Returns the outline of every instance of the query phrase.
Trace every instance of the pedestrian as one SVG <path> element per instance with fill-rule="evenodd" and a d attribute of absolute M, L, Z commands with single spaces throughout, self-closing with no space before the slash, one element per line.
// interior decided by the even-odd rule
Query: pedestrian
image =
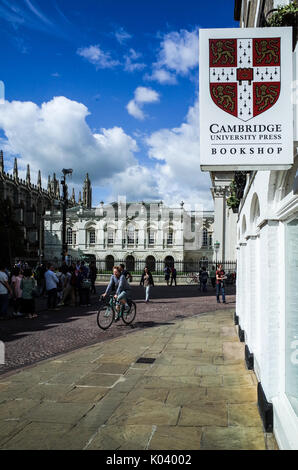
<path fill-rule="evenodd" d="M 169 286 L 169 282 L 171 271 L 169 266 L 167 264 L 164 269 L 165 280 L 167 284 L 167 286 Z"/>
<path fill-rule="evenodd" d="M 220 303 L 220 292 L 222 295 L 222 302 L 225 303 L 226 303 L 225 298 L 225 291 L 224 280 L 226 279 L 225 272 L 223 269 L 223 267 L 220 263 L 216 272 L 216 291 L 217 303 Z"/>
<path fill-rule="evenodd" d="M 91 292 L 92 294 L 96 294 L 96 290 L 95 283 L 97 276 L 98 271 L 96 265 L 95 261 L 92 261 L 89 266 L 89 278 L 91 282 Z"/>
<path fill-rule="evenodd" d="M 149 302 L 150 290 L 154 285 L 153 277 L 148 267 L 145 267 L 141 278 L 140 285 L 143 285 L 145 289 L 145 302 L 147 303 Z"/>
<path fill-rule="evenodd" d="M 198 288 L 201 293 L 202 290 L 202 272 L 203 272 L 202 268 L 200 268 L 198 274 L 198 278 L 199 286 Z"/>
<path fill-rule="evenodd" d="M 77 277 L 77 286 L 79 294 L 79 305 L 82 307 L 90 306 L 90 291 L 91 283 L 89 279 L 88 278 L 88 271 L 84 265 L 82 263 Z"/>
<path fill-rule="evenodd" d="M 38 316 L 35 312 L 35 303 L 34 298 L 36 286 L 36 283 L 32 275 L 32 271 L 29 267 L 24 270 L 24 274 L 20 284 L 22 291 L 22 312 L 26 318 L 35 318 Z"/>
<path fill-rule="evenodd" d="M 176 278 L 177 276 L 177 272 L 174 266 L 171 269 L 171 280 L 170 285 L 172 286 L 174 280 L 175 286 L 177 286 Z"/>
<path fill-rule="evenodd" d="M 202 267 L 201 278 L 201 282 L 202 290 L 203 292 L 207 292 L 207 284 L 208 278 L 209 276 L 205 266 Z"/>
<path fill-rule="evenodd" d="M 22 294 L 21 283 L 23 276 L 20 271 L 20 267 L 15 267 L 12 272 L 11 286 L 12 290 L 13 302 L 13 308 L 14 312 L 13 315 L 17 317 L 24 316 L 21 312 L 22 302 Z"/>
<path fill-rule="evenodd" d="M 214 288 L 216 287 L 216 271 L 215 266 L 212 266 L 211 270 L 210 271 L 209 275 L 213 289 Z"/>
<path fill-rule="evenodd" d="M 57 291 L 59 283 L 59 280 L 55 273 L 55 269 L 53 265 L 49 265 L 48 269 L 45 274 L 46 289 L 48 296 L 48 309 L 52 309 L 55 310 L 57 305 Z"/>
<path fill-rule="evenodd" d="M 126 268 L 125 270 L 125 266 L 122 262 L 119 266 L 121 270 L 121 272 L 129 282 L 132 282 L 132 278 L 133 279 L 131 274 Z"/>
<path fill-rule="evenodd" d="M 0 266 L 0 318 L 1 320 L 5 320 L 10 318 L 8 314 L 9 294 L 12 294 L 11 288 L 8 281 L 8 277 L 6 271 L 6 267 L 5 265 L 1 263 Z"/>

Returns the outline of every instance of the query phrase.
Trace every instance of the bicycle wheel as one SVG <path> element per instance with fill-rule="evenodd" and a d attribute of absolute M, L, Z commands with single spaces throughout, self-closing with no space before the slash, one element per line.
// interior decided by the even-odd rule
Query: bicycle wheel
<path fill-rule="evenodd" d="M 112 324 L 114 319 L 114 309 L 109 305 L 107 305 L 103 304 L 99 309 L 97 315 L 97 323 L 99 327 L 100 328 L 104 330 L 108 329 Z"/>
<path fill-rule="evenodd" d="M 122 313 L 122 319 L 124 323 L 128 325 L 132 323 L 135 318 L 136 314 L 136 306 L 135 302 L 131 301 L 129 304 L 130 308 L 129 310 L 125 312 L 124 310 Z"/>

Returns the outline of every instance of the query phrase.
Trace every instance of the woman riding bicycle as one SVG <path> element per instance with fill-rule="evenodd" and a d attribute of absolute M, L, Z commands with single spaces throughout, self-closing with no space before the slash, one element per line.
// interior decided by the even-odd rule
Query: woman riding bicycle
<path fill-rule="evenodd" d="M 131 299 L 131 291 L 130 286 L 128 282 L 122 272 L 121 268 L 118 266 L 113 266 L 113 274 L 110 279 L 110 281 L 105 292 L 102 297 L 105 298 L 111 291 L 116 291 L 114 297 L 117 301 L 118 305 L 116 306 L 116 310 L 118 314 L 119 314 L 120 310 L 120 303 L 124 304 L 125 311 L 130 308 L 127 302 L 128 299 Z M 119 316 L 115 321 L 119 320 Z"/>

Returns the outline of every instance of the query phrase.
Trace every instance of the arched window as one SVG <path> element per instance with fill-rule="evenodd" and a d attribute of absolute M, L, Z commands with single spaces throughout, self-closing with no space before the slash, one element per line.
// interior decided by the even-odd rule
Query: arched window
<path fill-rule="evenodd" d="M 129 271 L 134 271 L 135 269 L 135 260 L 133 256 L 129 255 L 129 257 L 128 255 L 125 261 L 126 269 Z"/>
<path fill-rule="evenodd" d="M 155 271 L 156 267 L 156 261 L 154 257 L 155 256 L 148 256 L 146 259 L 146 265 L 151 272 Z"/>
<path fill-rule="evenodd" d="M 112 269 L 114 265 L 114 257 L 112 255 L 108 255 L 106 258 L 105 263 L 106 261 L 106 270 L 108 271 L 112 271 Z"/>
<path fill-rule="evenodd" d="M 170 267 L 174 266 L 174 258 L 171 256 L 167 256 L 165 259 L 165 265 Z"/>

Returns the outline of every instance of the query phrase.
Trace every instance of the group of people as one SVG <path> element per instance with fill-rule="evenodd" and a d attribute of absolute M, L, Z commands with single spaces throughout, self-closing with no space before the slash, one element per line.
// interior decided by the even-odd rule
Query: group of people
<path fill-rule="evenodd" d="M 167 286 L 172 286 L 174 281 L 175 286 L 177 286 L 177 272 L 175 267 L 166 265 L 164 269 L 165 279 Z"/>
<path fill-rule="evenodd" d="M 73 263 L 69 266 L 65 263 L 56 271 L 53 264 L 39 264 L 34 271 L 26 265 L 15 265 L 10 273 L 7 269 L 5 265 L 0 265 L 0 319 L 4 319 L 20 317 L 33 318 L 37 317 L 35 306 L 35 298 L 41 296 L 47 296 L 47 309 L 54 310 L 68 303 L 72 306 L 80 305 L 81 306 L 90 306 L 90 293 L 96 294 L 95 282 L 97 275 L 97 270 L 95 262 L 91 262 L 87 267 L 83 261 L 77 263 Z M 12 304 L 13 314 L 8 313 L 10 300 Z"/>

